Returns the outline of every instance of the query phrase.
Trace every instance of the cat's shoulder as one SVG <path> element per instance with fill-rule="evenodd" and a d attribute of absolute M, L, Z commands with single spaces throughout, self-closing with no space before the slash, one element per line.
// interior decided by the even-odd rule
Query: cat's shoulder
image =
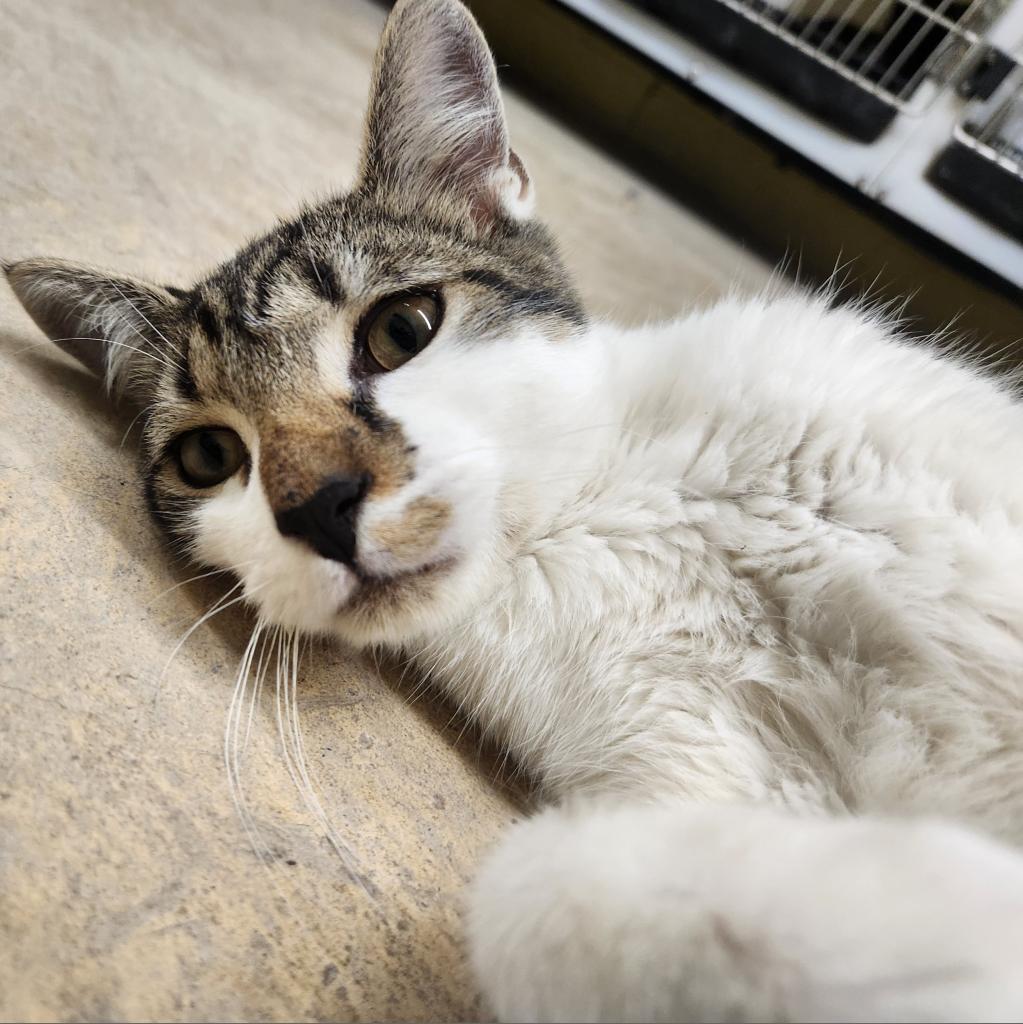
<path fill-rule="evenodd" d="M 1019 391 L 1018 375 L 993 368 L 990 353 L 972 339 L 947 331 L 923 336 L 890 305 L 869 302 L 841 303 L 826 291 L 814 293 L 776 287 L 755 295 L 728 295 L 712 305 L 661 323 L 642 325 L 605 340 L 615 349 L 612 359 L 620 380 L 638 376 L 711 394 L 753 393 L 764 398 L 779 390 L 793 399 L 830 396 L 832 400 L 937 406 L 945 402 L 1015 405 Z"/>

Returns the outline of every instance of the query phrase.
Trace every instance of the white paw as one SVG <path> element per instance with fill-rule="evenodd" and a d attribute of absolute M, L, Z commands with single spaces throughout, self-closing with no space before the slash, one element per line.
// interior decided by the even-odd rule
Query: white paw
<path fill-rule="evenodd" d="M 512 830 L 486 863 L 472 889 L 469 925 L 472 962 L 481 986 L 496 1013 L 504 1020 L 1017 1020 L 1023 1018 L 1023 856 L 952 825 L 868 820 L 800 819 L 769 810 L 738 807 L 649 806 L 573 812 L 550 810 Z"/>

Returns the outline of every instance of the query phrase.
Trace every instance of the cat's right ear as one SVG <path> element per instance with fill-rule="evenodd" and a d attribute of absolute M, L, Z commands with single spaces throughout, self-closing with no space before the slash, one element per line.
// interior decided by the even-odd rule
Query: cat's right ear
<path fill-rule="evenodd" d="M 168 336 L 181 312 L 182 299 L 166 288 L 130 278 L 110 275 L 88 267 L 57 259 L 35 258 L 2 265 L 13 291 L 34 321 L 52 341 L 103 380 L 110 392 L 143 401 L 152 390 L 163 368 L 175 361 L 176 351 Z"/>

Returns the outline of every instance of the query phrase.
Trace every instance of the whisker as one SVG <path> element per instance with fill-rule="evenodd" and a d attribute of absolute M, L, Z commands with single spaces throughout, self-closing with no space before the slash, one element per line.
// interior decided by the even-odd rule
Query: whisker
<path fill-rule="evenodd" d="M 276 713 L 279 737 L 286 766 L 303 802 L 320 826 L 350 878 L 356 883 L 375 906 L 376 899 L 358 867 L 358 862 L 352 851 L 337 834 L 317 797 L 308 773 L 304 752 L 304 746 L 297 714 L 298 639 L 294 633 L 287 635 L 278 655 L 276 683 Z"/>
<path fill-rule="evenodd" d="M 182 352 L 174 345 L 170 341 L 145 315 L 138 307 L 122 290 L 115 281 L 111 280 L 110 284 L 118 293 L 122 299 L 179 358 L 179 360 L 183 358 Z M 128 321 L 129 325 L 134 329 L 139 336 L 148 341 L 137 328 Z"/>
<path fill-rule="evenodd" d="M 153 699 L 153 707 L 155 711 L 167 672 L 177 653 L 192 634 L 202 625 L 216 615 L 233 605 L 245 600 L 264 586 L 264 584 L 247 593 L 242 594 L 229 600 L 226 599 L 244 585 L 244 581 L 239 581 L 218 600 L 214 607 L 205 613 L 187 630 L 174 647 L 157 681 Z"/>
<path fill-rule="evenodd" d="M 166 589 L 159 594 L 150 601 L 147 607 L 151 607 L 155 603 L 175 590 L 197 581 L 210 577 L 214 575 L 232 573 L 235 569 L 214 569 L 212 570 L 192 577 L 177 583 Z M 239 564 L 236 568 L 241 568 L 245 566 L 253 564 L 254 560 L 250 560 Z"/>
<path fill-rule="evenodd" d="M 54 344 L 83 341 L 92 341 L 117 347 L 122 347 L 159 363 L 170 369 L 174 369 L 174 365 L 156 354 L 139 348 L 123 342 L 101 337 L 82 336 L 51 339 Z M 41 347 L 48 347 L 46 341 L 37 341 L 15 350 L 14 355 L 18 356 L 30 350 Z"/>
<path fill-rule="evenodd" d="M 247 839 L 274 892 L 290 908 L 292 919 L 305 921 L 304 933 L 326 963 L 330 961 L 332 943 L 326 940 L 321 923 L 313 913 L 309 898 L 294 886 L 287 873 L 283 877 L 289 880 L 282 884 L 282 876 L 278 864 L 279 854 L 270 847 L 264 838 L 255 815 L 246 795 L 242 779 L 242 756 L 246 750 L 258 694 L 255 689 L 250 700 L 246 701 L 246 691 L 254 660 L 256 661 L 255 686 L 259 687 L 271 661 L 275 658 L 280 662 L 285 636 L 280 627 L 269 627 L 265 620 L 259 619 L 242 657 L 227 714 L 224 737 L 224 758 L 232 801 Z M 249 716 L 244 739 L 240 741 L 240 727 L 244 707 L 248 702 Z M 293 896 L 307 906 L 297 907 Z"/>
<path fill-rule="evenodd" d="M 148 425 L 149 420 L 155 411 L 155 402 L 142 408 L 131 421 L 125 431 L 118 446 L 119 450 L 123 448 L 133 428 L 140 418 L 146 416 L 146 424 Z"/>
<path fill-rule="evenodd" d="M 262 841 L 255 819 L 250 810 L 241 785 L 238 735 L 241 709 L 245 702 L 245 692 L 254 656 L 265 627 L 263 620 L 259 620 L 254 628 L 241 660 L 225 723 L 224 744 L 224 758 L 231 798 L 254 853 L 264 864 L 271 855 L 268 846 Z"/>
<path fill-rule="evenodd" d="M 261 650 L 249 710 L 249 714 L 244 739 L 242 743 L 242 753 L 248 749 L 256 709 L 263 686 L 264 679 L 269 668 L 270 660 L 265 642 Z M 279 627 L 274 632 L 273 639 L 276 644 L 280 632 Z"/>

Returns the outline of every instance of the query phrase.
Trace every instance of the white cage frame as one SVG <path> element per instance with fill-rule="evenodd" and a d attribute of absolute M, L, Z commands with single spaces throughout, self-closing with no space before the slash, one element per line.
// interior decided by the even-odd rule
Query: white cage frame
<path fill-rule="evenodd" d="M 619 0 L 559 0 L 567 6 L 840 179 L 1018 287 L 1023 288 L 1023 245 L 936 187 L 926 176 L 933 159 L 954 139 L 1023 181 L 1023 156 L 1010 139 L 1001 138 L 998 125 L 1019 123 L 1019 148 L 1023 150 L 1023 0 L 971 0 L 965 13 L 954 22 L 943 13 L 951 0 L 940 0 L 932 7 L 915 0 L 699 0 L 722 4 L 750 19 L 856 83 L 896 110 L 896 117 L 875 142 L 863 143 L 833 129 L 659 20 Z M 814 1 L 821 17 L 837 2 L 849 18 L 860 8 L 869 14 L 894 5 L 901 11 L 916 11 L 949 30 L 949 42 L 925 62 L 924 70 L 906 87 L 896 91 L 857 72 L 855 68 L 807 41 L 807 23 L 792 16 L 793 9 Z M 956 86 L 986 48 L 994 46 L 1019 64 L 988 100 L 970 100 L 961 96 Z"/>

